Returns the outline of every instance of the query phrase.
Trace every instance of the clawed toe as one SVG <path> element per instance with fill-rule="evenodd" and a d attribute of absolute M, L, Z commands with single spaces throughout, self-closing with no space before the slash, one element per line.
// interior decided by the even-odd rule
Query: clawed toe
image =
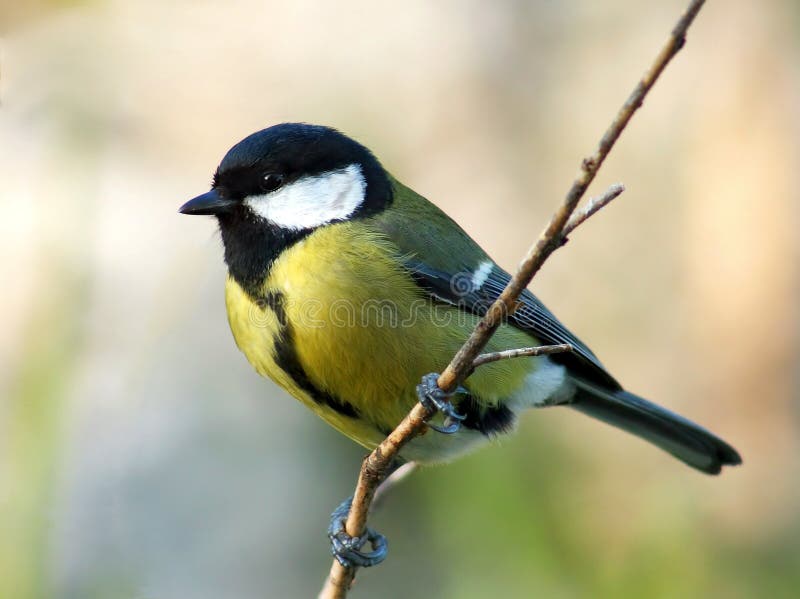
<path fill-rule="evenodd" d="M 441 412 L 445 417 L 443 426 L 427 423 L 429 427 L 441 433 L 450 434 L 457 432 L 466 416 L 459 413 L 449 400 L 452 396 L 468 392 L 462 387 L 458 387 L 455 392 L 447 393 L 439 388 L 437 382 L 439 377 L 438 373 L 429 373 L 422 377 L 421 382 L 416 389 L 420 403 L 430 410 Z"/>
<path fill-rule="evenodd" d="M 352 496 L 340 504 L 332 514 L 328 534 L 331 544 L 332 553 L 342 566 L 347 568 L 364 567 L 369 567 L 379 564 L 386 558 L 388 547 L 386 538 L 372 529 L 367 528 L 362 536 L 356 537 L 349 536 L 345 529 L 345 522 L 351 506 Z M 362 551 L 362 547 L 368 542 L 372 545 L 372 551 L 368 552 Z"/>

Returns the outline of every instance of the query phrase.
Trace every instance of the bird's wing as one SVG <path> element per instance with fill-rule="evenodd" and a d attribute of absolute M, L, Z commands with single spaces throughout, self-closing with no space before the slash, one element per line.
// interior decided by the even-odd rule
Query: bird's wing
<path fill-rule="evenodd" d="M 435 269 L 415 258 L 405 262 L 409 272 L 419 287 L 436 300 L 456 306 L 466 311 L 483 316 L 489 307 L 499 296 L 511 278 L 508 273 L 490 261 L 483 262 L 473 271 L 463 271 L 453 274 Z M 527 332 L 544 344 L 571 344 L 575 351 L 568 353 L 551 355 L 552 360 L 563 363 L 590 380 L 596 381 L 614 390 L 621 387 L 606 370 L 591 350 L 559 321 L 530 291 L 525 290 L 519 298 L 520 304 L 508 318 L 509 324 Z"/>
<path fill-rule="evenodd" d="M 384 234 L 388 235 L 404 255 L 403 259 L 410 274 L 421 290 L 436 300 L 456 306 L 466 311 L 482 316 L 501 293 L 511 278 L 507 272 L 495 264 L 482 249 L 461 227 L 435 206 L 408 188 L 396 183 L 395 201 L 402 204 L 401 210 L 393 211 L 391 218 L 378 216 L 375 222 Z M 561 323 L 530 291 L 525 290 L 519 298 L 520 305 L 508 319 L 509 324 L 527 332 L 544 344 L 571 344 L 574 348 L 574 352 L 550 355 L 551 359 L 568 367 L 572 372 L 612 390 L 621 389 L 620 385 L 605 369 L 593 352 Z"/>

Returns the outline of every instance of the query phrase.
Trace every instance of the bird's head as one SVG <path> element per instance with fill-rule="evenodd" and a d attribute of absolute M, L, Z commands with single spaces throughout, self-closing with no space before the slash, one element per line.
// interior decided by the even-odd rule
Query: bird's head
<path fill-rule="evenodd" d="M 223 228 L 227 221 L 234 222 L 241 219 L 263 221 L 265 225 L 293 231 L 308 230 L 330 223 L 378 212 L 391 201 L 391 187 L 388 176 L 377 160 L 367 148 L 330 127 L 293 123 L 284 123 L 253 133 L 232 147 L 223 158 L 214 175 L 212 189 L 184 204 L 179 211 L 184 214 L 217 216 Z"/>
<path fill-rule="evenodd" d="M 332 128 L 307 124 L 284 123 L 253 133 L 232 147 L 223 158 L 214 175 L 211 190 L 189 201 L 180 208 L 180 213 L 194 215 L 214 215 L 218 219 L 225 249 L 225 259 L 232 276 L 247 289 L 255 289 L 280 253 L 318 228 L 333 223 L 369 216 L 385 209 L 392 202 L 392 185 L 388 174 L 368 149 Z"/>

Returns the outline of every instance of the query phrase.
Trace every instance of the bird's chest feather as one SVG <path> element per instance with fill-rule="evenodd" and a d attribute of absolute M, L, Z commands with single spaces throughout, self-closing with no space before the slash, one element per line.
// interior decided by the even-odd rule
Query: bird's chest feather
<path fill-rule="evenodd" d="M 347 411 L 373 424 L 375 428 L 391 428 L 405 413 L 413 400 L 413 389 L 420 375 L 433 367 L 431 358 L 423 351 L 430 328 L 425 314 L 426 304 L 413 282 L 394 258 L 392 246 L 379 236 L 346 223 L 319 230 L 285 251 L 273 265 L 256 300 L 247 296 L 235 281 L 229 280 L 226 294 L 230 324 L 237 343 L 258 372 L 271 378 L 326 419 L 347 420 Z M 348 406 L 334 415 L 324 401 L 315 401 L 298 378 L 298 369 L 308 378 L 306 387 L 313 387 Z M 281 363 L 281 356 L 291 352 L 294 367 Z"/>
<path fill-rule="evenodd" d="M 402 266 L 394 246 L 384 238 L 351 222 L 322 228 L 286 250 L 273 265 L 262 286 L 258 300 L 248 296 L 232 278 L 227 285 L 228 316 L 236 342 L 259 373 L 268 376 L 342 432 L 369 447 L 378 443 L 404 416 L 416 400 L 415 388 L 422 375 L 443 369 L 475 325 L 477 318 L 456 308 L 431 301 L 417 286 Z M 486 405 L 498 402 L 521 386 L 532 363 L 509 361 L 481 368 L 466 384 Z M 504 325 L 492 341 L 489 350 L 530 345 L 531 337 Z"/>

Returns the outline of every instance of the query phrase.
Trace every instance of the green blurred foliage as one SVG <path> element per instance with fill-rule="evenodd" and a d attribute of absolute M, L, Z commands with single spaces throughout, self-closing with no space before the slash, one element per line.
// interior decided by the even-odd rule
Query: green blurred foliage
<path fill-rule="evenodd" d="M 19 369 L 15 372 L 6 396 L 3 448 L 5 482 L 9 485 L 0 516 L 0 597 L 45 597 L 50 590 L 48 554 L 55 483 L 63 452 L 62 418 L 66 407 L 66 388 L 80 348 L 82 334 L 75 317 L 86 298 L 80 278 L 76 281 L 65 273 L 53 272 L 51 278 L 56 293 L 40 298 L 40 304 L 31 309 L 38 317 L 24 328 L 25 344 L 20 348 Z"/>

